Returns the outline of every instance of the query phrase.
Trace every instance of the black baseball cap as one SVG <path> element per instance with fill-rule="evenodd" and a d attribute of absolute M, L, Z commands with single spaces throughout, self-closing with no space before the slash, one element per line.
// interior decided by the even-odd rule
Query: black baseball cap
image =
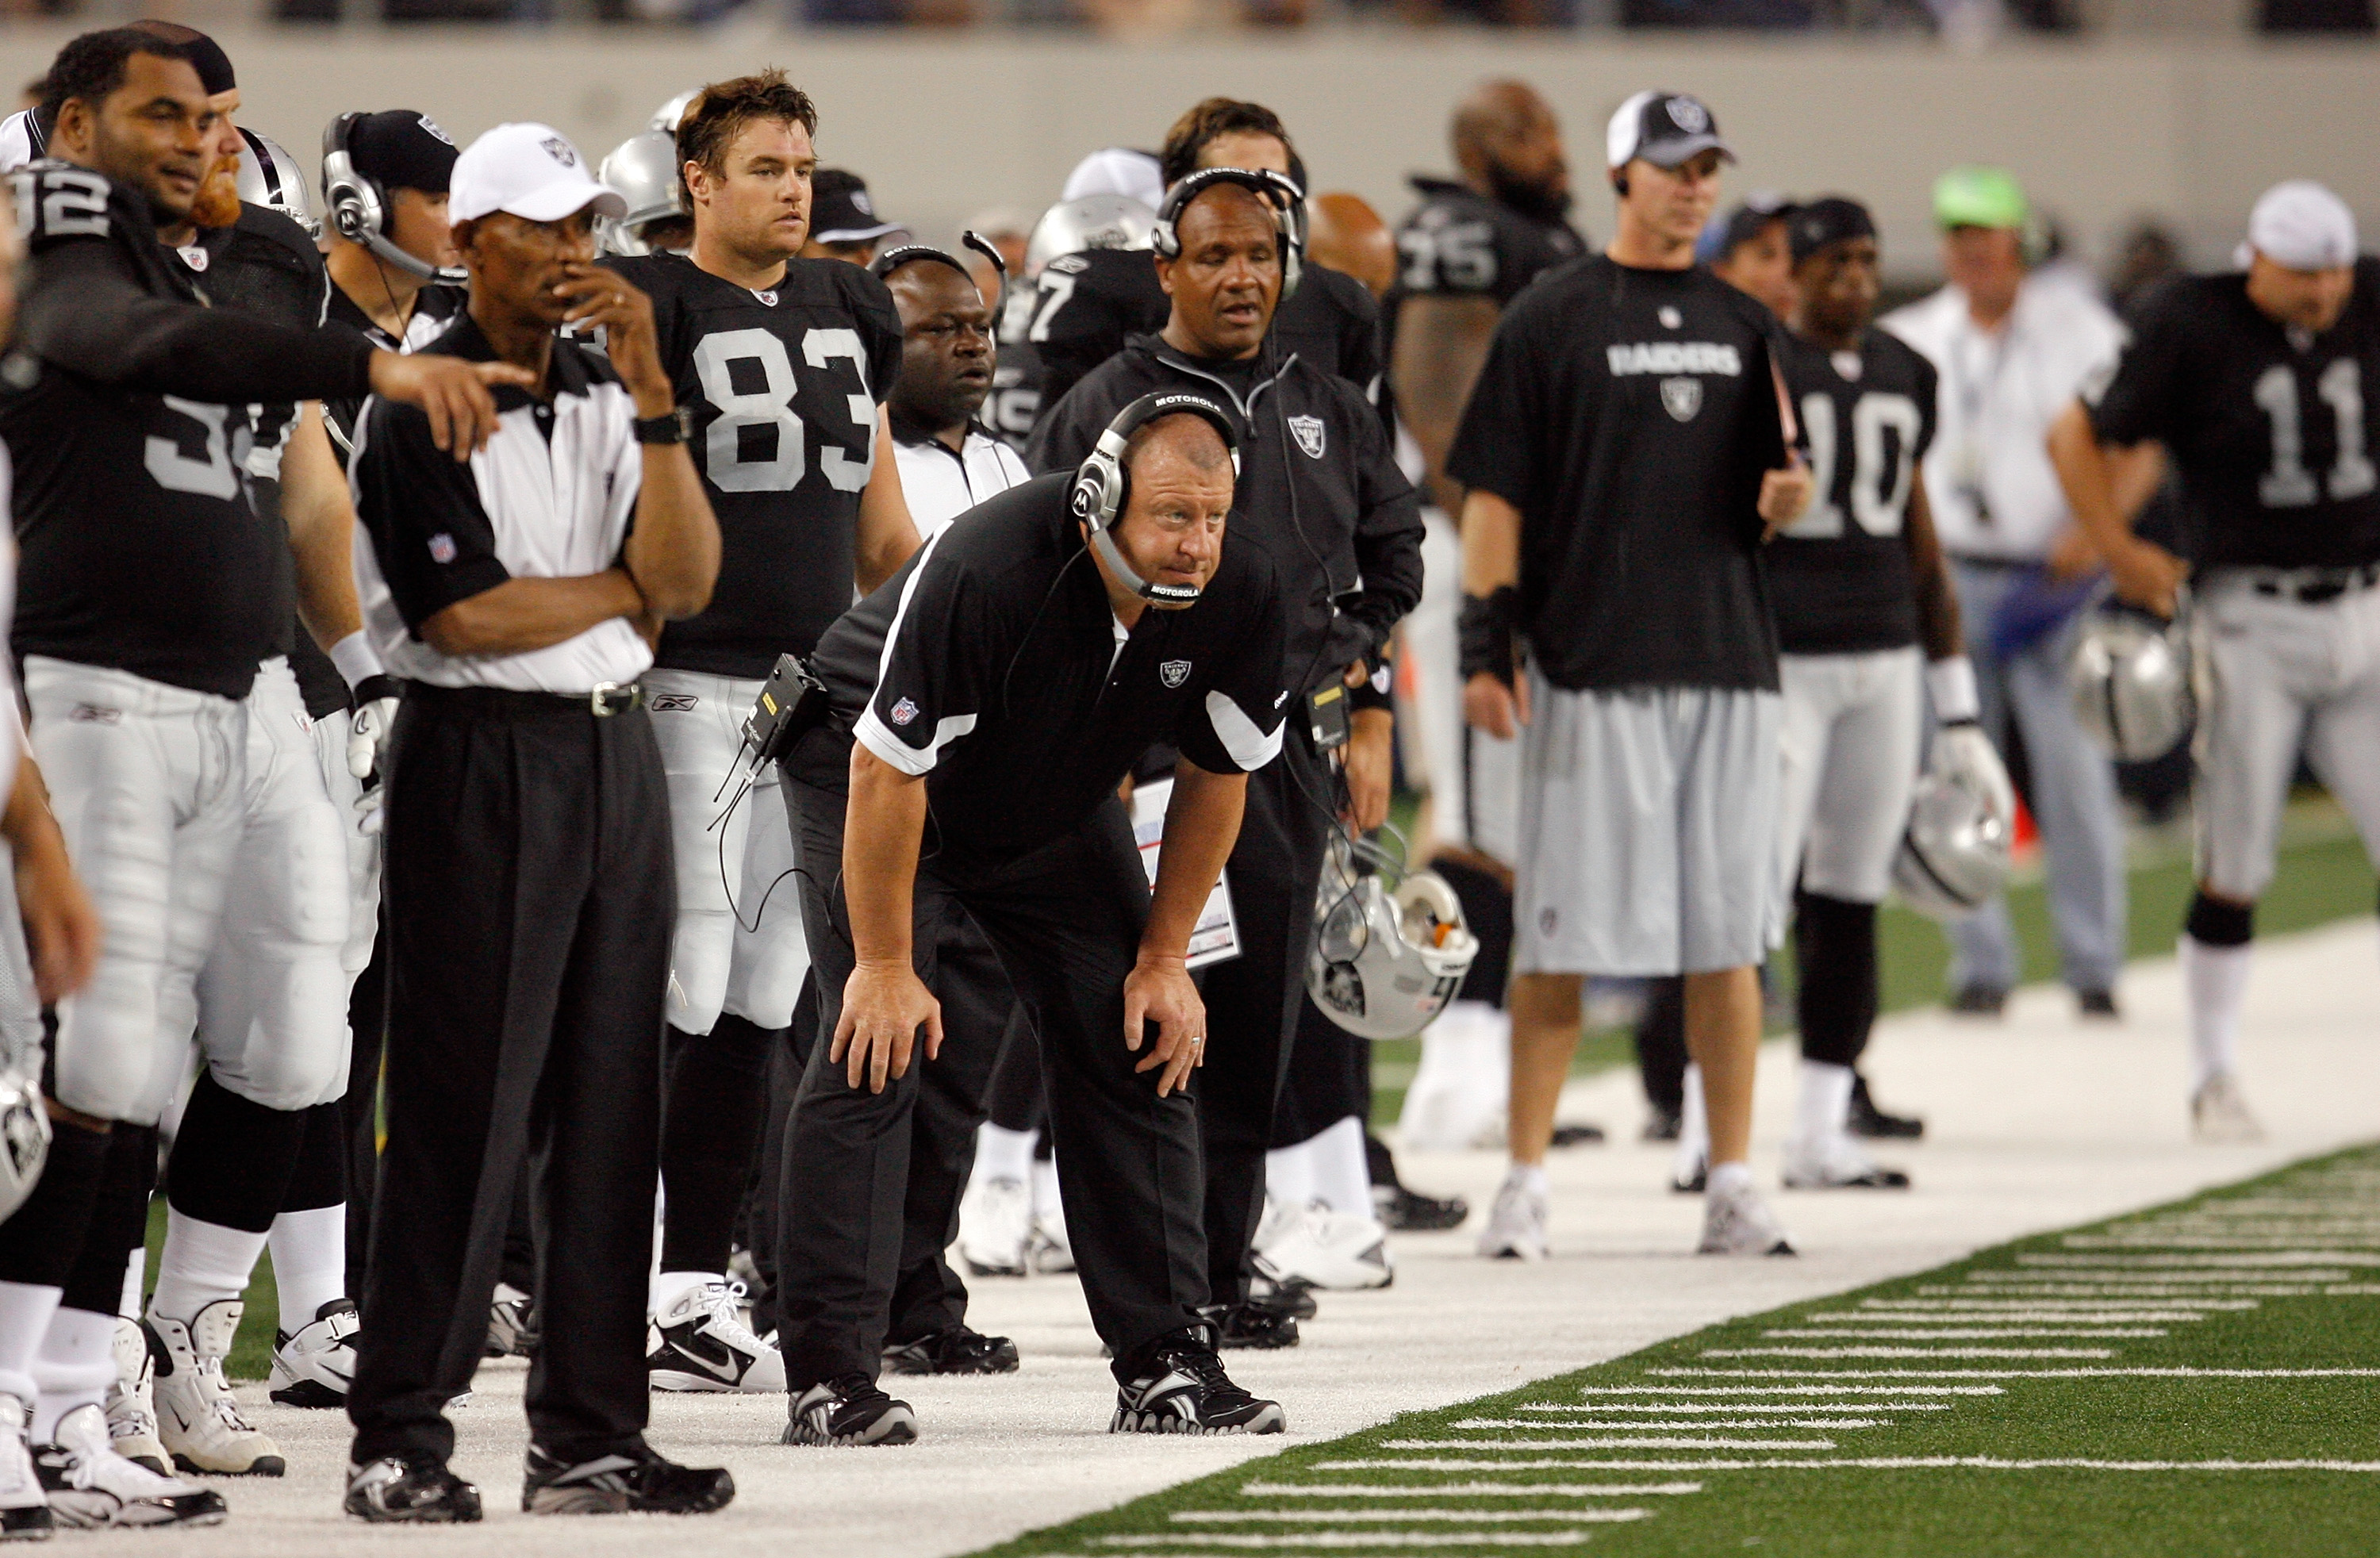
<path fill-rule="evenodd" d="M 1726 261 L 1736 250 L 1758 237 L 1770 225 L 1791 221 L 1799 208 L 1789 198 L 1772 191 L 1755 191 L 1706 228 L 1697 244 L 1697 258 L 1708 264 Z"/>
<path fill-rule="evenodd" d="M 354 171 L 388 189 L 411 189 L 429 194 L 447 193 L 458 150 L 450 137 L 428 116 L 410 110 L 389 110 L 360 116 L 349 128 L 347 144 Z"/>
<path fill-rule="evenodd" d="M 236 72 L 226 52 L 208 35 L 185 24 L 153 18 L 144 18 L 127 25 L 169 44 L 191 64 L 200 78 L 204 92 L 211 98 L 237 89 Z"/>
<path fill-rule="evenodd" d="M 1735 155 L 1720 135 L 1714 117 L 1704 103 L 1688 94 L 1646 90 L 1629 97 L 1613 115 L 1607 128 L 1607 167 L 1617 169 L 1638 156 L 1665 168 L 1674 168 L 1705 150 L 1716 149 L 1730 162 Z"/>
<path fill-rule="evenodd" d="M 1870 212 L 1861 203 L 1846 197 L 1828 196 L 1803 205 L 1793 213 L 1788 234 L 1792 262 L 1797 265 L 1828 246 L 1855 237 L 1875 238 L 1877 235 Z"/>
<path fill-rule="evenodd" d="M 813 176 L 810 237 L 822 243 L 861 243 L 902 229 L 901 224 L 880 221 L 864 179 L 845 170 L 821 167 Z"/>

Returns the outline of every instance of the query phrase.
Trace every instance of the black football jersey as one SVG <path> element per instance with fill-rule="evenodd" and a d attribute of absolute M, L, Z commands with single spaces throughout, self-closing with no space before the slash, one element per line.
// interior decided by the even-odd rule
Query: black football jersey
<path fill-rule="evenodd" d="M 1762 563 L 1761 475 L 1786 463 L 1766 309 L 1707 272 L 1631 269 L 1597 255 L 1544 274 L 1504 310 L 1448 457 L 1448 474 L 1468 488 L 1498 494 L 1521 511 L 1520 615 L 1535 661 L 1552 685 L 1571 690 L 1686 687 L 1776 688 L 1776 639 Z"/>
<path fill-rule="evenodd" d="M 382 329 L 358 303 L 334 284 L 329 290 L 326 317 L 358 332 L 380 348 L 400 353 L 413 352 L 442 335 L 468 308 L 468 291 L 460 286 L 431 284 L 417 293 L 413 308 L 401 336 Z M 346 397 L 324 402 L 325 431 L 343 467 L 351 464 L 354 434 L 364 401 L 358 397 Z"/>
<path fill-rule="evenodd" d="M 693 410 L 692 453 L 721 528 L 722 557 L 710 604 L 700 615 L 665 627 L 655 662 L 663 667 L 741 677 L 766 677 L 783 651 L 808 655 L 820 634 L 854 602 L 857 508 L 873 469 L 878 410 L 898 373 L 904 331 L 888 290 L 867 270 L 837 261 L 794 259 L 777 287 L 752 291 L 702 271 L 683 254 L 605 261 L 652 298 L 662 364 L 673 376 L 679 403 Z"/>
<path fill-rule="evenodd" d="M 2242 273 L 2176 279 L 2143 305 L 2115 377 L 2091 411 L 2094 429 L 2103 441 L 2121 444 L 2159 440 L 2179 471 L 2184 500 L 2184 548 L 2196 566 L 2354 567 L 2380 561 L 2380 474 L 2374 458 L 2380 443 L 2380 260 L 2366 256 L 2356 263 L 2351 296 L 2335 325 L 2313 337 L 2266 317 L 2249 298 Z"/>
<path fill-rule="evenodd" d="M 1042 401 L 1044 372 L 1038 347 L 1028 337 L 1040 294 L 1020 281 L 1005 289 L 997 323 L 992 388 L 978 414 L 978 420 L 990 432 L 1021 450 L 1034 428 Z"/>
<path fill-rule="evenodd" d="M 1408 296 L 1484 296 L 1504 305 L 1545 270 L 1585 253 L 1584 238 L 1566 223 L 1525 214 L 1457 183 L 1417 176 L 1410 180 L 1423 201 L 1396 232 L 1401 269 L 1391 295 L 1391 305 Z"/>
<path fill-rule="evenodd" d="M 1804 438 L 1814 482 L 1814 498 L 1801 518 L 1779 534 L 1765 554 L 1781 651 L 1791 653 L 1843 653 L 1902 648 L 1917 641 L 1914 578 L 1904 531 L 1920 465 L 1935 435 L 1937 372 L 1922 355 L 1888 333 L 1870 329 L 1856 350 L 1833 352 L 1791 334 L 1780 333 L 1780 366 Z"/>

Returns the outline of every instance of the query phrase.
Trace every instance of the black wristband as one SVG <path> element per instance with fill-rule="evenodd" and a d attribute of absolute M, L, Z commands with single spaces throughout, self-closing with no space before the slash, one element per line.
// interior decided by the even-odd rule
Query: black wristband
<path fill-rule="evenodd" d="M 1518 598 L 1515 587 L 1500 586 L 1487 597 L 1464 594 L 1459 618 L 1459 668 L 1463 680 L 1484 672 L 1511 687 L 1515 679 L 1513 635 L 1516 627 Z"/>
<path fill-rule="evenodd" d="M 660 417 L 636 420 L 632 424 L 637 443 L 647 445 L 665 445 L 685 444 L 690 439 L 691 411 L 689 408 L 681 406 Z"/>
<path fill-rule="evenodd" d="M 1380 657 L 1367 661 L 1368 674 L 1362 681 L 1348 690 L 1351 713 L 1371 710 L 1394 710 L 1392 663 Z"/>
<path fill-rule="evenodd" d="M 382 700 L 402 698 L 402 683 L 396 678 L 382 672 L 367 677 L 356 685 L 353 690 L 354 702 L 358 708 Z"/>

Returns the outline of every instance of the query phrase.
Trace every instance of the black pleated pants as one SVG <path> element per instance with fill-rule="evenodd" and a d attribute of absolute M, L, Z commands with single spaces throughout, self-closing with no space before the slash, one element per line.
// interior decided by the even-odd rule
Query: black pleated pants
<path fill-rule="evenodd" d="M 583 700 L 414 685 L 398 715 L 386 807 L 389 1002 L 385 1075 L 386 1138 L 364 1292 L 360 1357 L 349 1401 L 358 1462 L 392 1455 L 443 1461 L 454 1447 L 444 1403 L 468 1387 L 480 1357 L 518 1174 L 530 1174 L 543 1341 L 528 1380 L 527 1411 L 535 1442 L 568 1462 L 622 1451 L 639 1442 L 649 1411 L 643 1340 L 659 1132 L 659 1056 L 675 906 L 666 792 L 659 753 L 642 710 L 596 718 Z"/>
<path fill-rule="evenodd" d="M 1019 858 L 964 857 L 954 841 L 929 834 L 913 895 L 917 972 L 949 1004 L 953 988 L 938 967 L 948 918 L 955 907 L 978 926 L 1041 1041 L 1044 1073 L 1068 1230 L 1094 1325 L 1123 1368 L 1146 1343 L 1196 1323 L 1207 1296 L 1199 1219 L 1200 1170 L 1194 1105 L 1180 1090 L 1162 1100 L 1123 1041 L 1122 992 L 1148 914 L 1148 888 L 1121 802 L 1108 801 L 1076 832 Z M 918 1132 L 937 1129 L 921 1098 L 930 1087 L 958 1096 L 971 1133 L 1001 1041 L 998 1025 L 948 1024 L 940 1059 L 916 1058 L 880 1095 L 851 1085 L 828 1053 L 855 955 L 840 879 L 851 738 L 820 729 L 801 741 L 784 762 L 784 792 L 802 863 L 805 919 L 820 995 L 820 1031 L 785 1136 L 781 1205 L 781 1341 L 793 1390 L 856 1372 L 876 1378 L 905 1263 L 917 1242 L 944 1240 L 969 1160 L 953 1150 L 933 1174 L 939 1187 L 913 1198 Z"/>
<path fill-rule="evenodd" d="M 1278 759 L 1249 776 L 1243 823 L 1226 869 L 1242 948 L 1240 956 L 1207 968 L 1202 978 L 1209 1029 L 1205 1065 L 1197 1074 L 1196 1095 L 1206 1179 L 1203 1213 L 1209 1288 L 1218 1303 L 1245 1297 L 1252 1245 L 1264 1205 L 1264 1154 L 1273 1144 L 1275 1115 L 1293 1054 L 1328 829 L 1336 808 L 1336 778 L 1325 756 L 1314 749 L 1303 720 L 1290 720 Z"/>

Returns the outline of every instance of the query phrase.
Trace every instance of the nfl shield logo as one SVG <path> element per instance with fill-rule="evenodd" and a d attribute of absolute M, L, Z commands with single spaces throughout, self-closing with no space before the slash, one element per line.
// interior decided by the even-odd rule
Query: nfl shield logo
<path fill-rule="evenodd" d="M 1703 385 L 1699 378 L 1680 377 L 1662 380 L 1659 386 L 1663 408 L 1676 420 L 1682 423 L 1692 420 L 1697 414 L 1702 402 Z"/>
<path fill-rule="evenodd" d="M 752 294 L 758 301 L 770 308 L 774 308 L 778 301 L 778 292 L 773 289 L 752 289 Z"/>
<path fill-rule="evenodd" d="M 1184 683 L 1193 664 L 1190 660 L 1171 660 L 1160 663 L 1159 668 L 1161 681 L 1166 688 L 1172 689 L 1179 688 Z"/>
<path fill-rule="evenodd" d="M 905 696 L 895 703 L 890 712 L 890 718 L 895 725 L 905 726 L 913 722 L 918 712 L 917 706 Z"/>
<path fill-rule="evenodd" d="M 1287 419 L 1287 424 L 1299 446 L 1307 456 L 1318 460 L 1324 456 L 1326 445 L 1326 426 L 1319 418 L 1308 416 L 1292 416 Z"/>
<path fill-rule="evenodd" d="M 456 545 L 451 534 L 441 532 L 431 537 L 428 543 L 430 553 L 435 562 L 442 565 L 453 562 L 457 554 Z"/>

